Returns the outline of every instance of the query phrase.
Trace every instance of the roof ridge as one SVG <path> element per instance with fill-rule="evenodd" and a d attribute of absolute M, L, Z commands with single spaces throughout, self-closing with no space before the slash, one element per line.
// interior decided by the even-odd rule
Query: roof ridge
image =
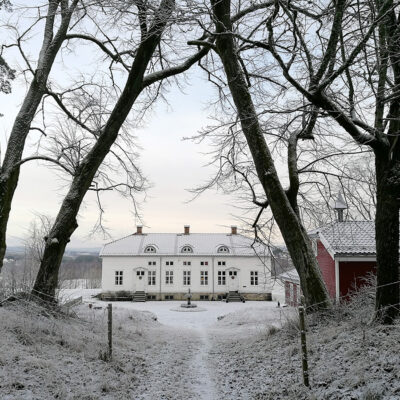
<path fill-rule="evenodd" d="M 113 240 L 109 242 L 103 244 L 103 246 L 105 246 L 116 242 L 124 239 L 131 236 L 135 236 L 135 233 L 133 233 L 128 235 L 127 235 L 118 239 Z"/>

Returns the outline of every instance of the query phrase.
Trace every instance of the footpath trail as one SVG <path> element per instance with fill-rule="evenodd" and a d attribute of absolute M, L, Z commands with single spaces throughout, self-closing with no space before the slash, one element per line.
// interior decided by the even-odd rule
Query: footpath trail
<path fill-rule="evenodd" d="M 193 353 L 191 371 L 191 380 L 193 384 L 194 394 L 195 392 L 200 400 L 217 400 L 221 398 L 216 388 L 216 383 L 214 382 L 215 372 L 213 369 L 211 362 L 209 334 L 207 330 L 204 328 L 197 332 L 197 339 L 198 347 L 194 355 Z"/>
<path fill-rule="evenodd" d="M 231 365 L 232 372 L 225 367 L 231 362 L 227 358 L 227 349 L 234 348 L 241 351 L 236 347 L 248 337 L 254 318 L 258 321 L 259 316 L 271 313 L 276 308 L 275 304 L 264 302 L 230 303 L 216 302 L 196 302 L 199 308 L 205 309 L 204 311 L 190 312 L 175 311 L 182 302 L 166 301 L 141 303 L 123 302 L 114 303 L 115 316 L 119 316 L 119 326 L 128 331 L 127 335 L 135 333 L 135 341 L 126 343 L 133 350 L 117 356 L 125 361 L 124 372 L 119 379 L 125 379 L 126 371 L 130 371 L 132 376 L 129 381 L 123 382 L 123 386 L 135 394 L 134 398 L 138 400 L 236 400 L 248 398 L 242 396 L 241 389 L 235 386 L 243 387 L 244 382 L 237 380 L 236 365 Z M 142 311 L 144 315 L 156 315 L 158 323 L 142 323 L 138 325 L 132 324 L 128 318 L 130 310 Z M 119 330 L 118 323 L 114 329 Z M 236 397 L 231 397 L 234 391 Z"/>
<path fill-rule="evenodd" d="M 161 324 L 154 334 L 159 336 L 162 331 L 165 338 L 165 348 L 170 348 L 168 352 L 163 351 L 159 354 L 161 371 L 148 371 L 148 378 L 155 386 L 161 377 L 164 389 L 160 393 L 159 399 L 165 399 L 222 400 L 252 399 L 252 392 L 257 389 L 257 384 L 253 381 L 247 389 L 249 382 L 252 378 L 243 366 L 231 362 L 227 357 L 226 349 L 232 349 L 236 352 L 241 352 L 240 344 L 245 343 L 251 333 L 257 333 L 265 330 L 265 322 L 273 323 L 279 323 L 279 314 L 275 303 L 257 302 L 237 303 L 205 302 L 197 302 L 198 306 L 207 310 L 202 312 L 183 312 L 171 311 L 180 306 L 180 302 L 150 302 L 146 303 L 132 303 L 135 309 L 153 312 Z M 170 383 L 176 388 L 175 397 L 168 397 L 167 393 L 171 393 Z M 260 315 L 264 315 L 264 323 L 259 322 Z"/>

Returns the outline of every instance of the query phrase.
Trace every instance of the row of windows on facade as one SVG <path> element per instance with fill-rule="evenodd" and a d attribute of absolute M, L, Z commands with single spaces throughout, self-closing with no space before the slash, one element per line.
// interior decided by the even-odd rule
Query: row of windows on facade
<path fill-rule="evenodd" d="M 193 262 L 189 261 L 183 261 L 183 265 L 186 266 L 191 266 Z M 203 266 L 208 266 L 210 262 L 206 261 L 200 261 L 200 265 Z M 167 266 L 172 266 L 174 265 L 174 261 L 166 261 L 165 264 Z M 226 265 L 226 261 L 218 261 L 218 266 L 224 266 Z M 156 266 L 156 261 L 149 261 L 148 264 L 150 266 Z"/>
<path fill-rule="evenodd" d="M 157 253 L 157 250 L 155 246 L 151 245 L 147 246 L 146 246 L 144 250 L 144 253 Z M 230 251 L 228 247 L 226 246 L 219 246 L 217 249 L 217 253 L 224 253 L 222 254 L 230 253 Z M 186 245 L 181 248 L 181 253 L 193 253 L 193 247 Z"/>
<path fill-rule="evenodd" d="M 217 285 L 226 285 L 226 271 L 218 271 L 217 278 Z M 156 286 L 156 271 L 148 271 L 148 286 Z M 174 271 L 165 271 L 165 284 L 174 284 Z M 250 285 L 254 286 L 258 285 L 258 271 L 250 271 Z M 200 271 L 200 285 L 208 285 L 208 278 L 209 276 L 208 271 Z M 123 285 L 123 271 L 115 271 L 115 285 Z M 183 271 L 183 285 L 191 285 L 191 271 Z M 237 276 L 237 271 L 228 271 L 228 275 L 232 277 Z M 136 273 L 138 277 L 142 277 L 145 275 L 145 271 L 137 271 Z"/>

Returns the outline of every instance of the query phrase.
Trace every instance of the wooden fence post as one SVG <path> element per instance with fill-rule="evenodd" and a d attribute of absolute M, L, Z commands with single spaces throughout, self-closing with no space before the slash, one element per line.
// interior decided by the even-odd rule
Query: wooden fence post
<path fill-rule="evenodd" d="M 299 312 L 300 330 L 301 342 L 302 362 L 303 378 L 303 382 L 305 386 L 310 387 L 309 381 L 308 360 L 307 351 L 306 336 L 305 319 L 305 315 L 303 296 L 302 297 L 302 303 L 298 308 Z"/>
<path fill-rule="evenodd" d="M 108 357 L 110 361 L 112 358 L 112 304 L 110 303 L 107 308 L 108 308 Z"/>

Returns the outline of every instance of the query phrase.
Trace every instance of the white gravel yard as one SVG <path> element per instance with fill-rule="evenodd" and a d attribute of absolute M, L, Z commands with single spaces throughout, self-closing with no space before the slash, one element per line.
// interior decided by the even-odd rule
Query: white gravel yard
<path fill-rule="evenodd" d="M 143 303 L 113 302 L 114 353 L 112 361 L 102 361 L 107 342 L 106 303 L 90 298 L 95 291 L 64 292 L 69 299 L 83 294 L 84 303 L 75 309 L 79 318 L 53 317 L 36 305 L 15 302 L 0 308 L 0 400 L 38 399 L 82 399 L 86 400 L 105 399 L 179 400 L 188 399 L 216 400 L 265 399 L 356 399 L 362 400 L 383 399 L 400 400 L 399 324 L 389 328 L 358 326 L 353 320 L 345 321 L 333 320 L 311 328 L 308 336 L 310 352 L 311 390 L 305 389 L 301 381 L 298 329 L 291 321 L 295 318 L 294 309 L 277 308 L 275 302 L 248 302 L 244 303 L 196 302 L 205 312 L 180 312 L 172 311 L 182 302 L 149 302 Z"/>

